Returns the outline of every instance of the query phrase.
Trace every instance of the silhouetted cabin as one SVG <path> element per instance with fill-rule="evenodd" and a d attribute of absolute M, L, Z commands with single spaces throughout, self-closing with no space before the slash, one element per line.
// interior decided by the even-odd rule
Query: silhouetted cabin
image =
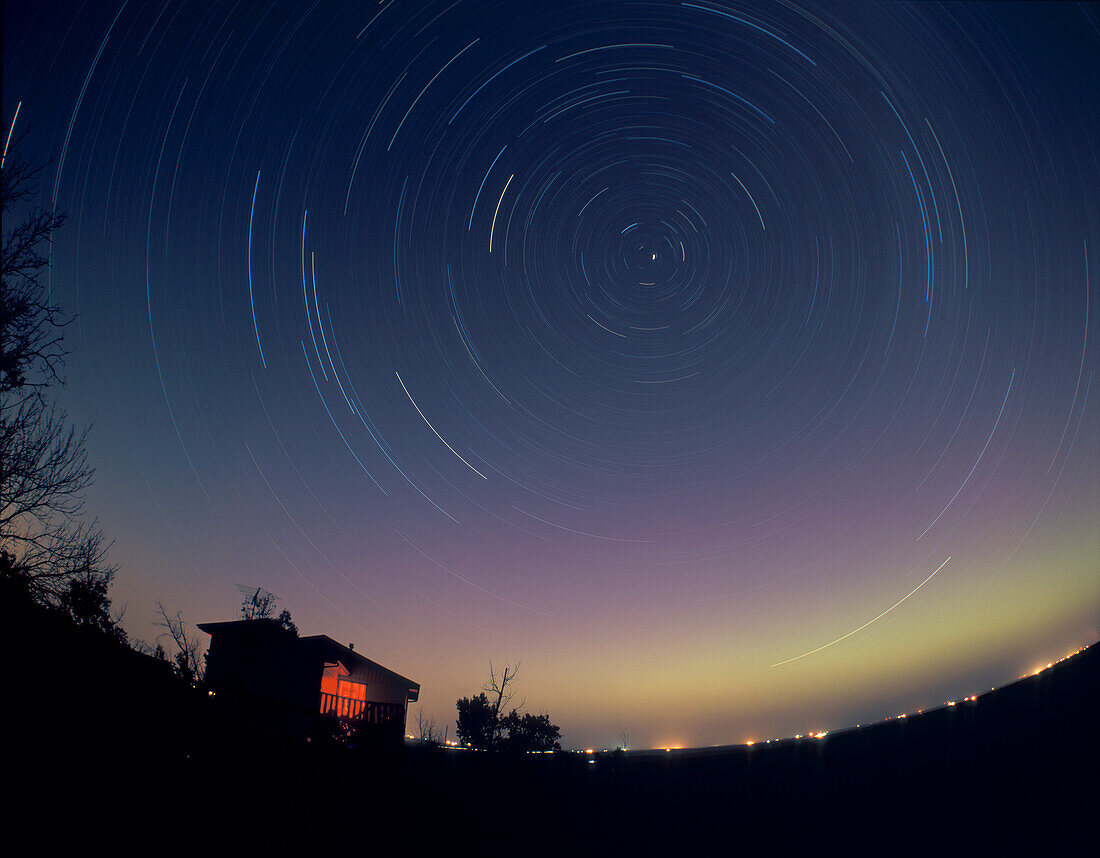
<path fill-rule="evenodd" d="M 270 620 L 199 623 L 198 628 L 211 635 L 205 675 L 216 711 L 223 717 L 263 732 L 295 738 L 311 738 L 317 735 L 324 716 L 398 739 L 404 737 L 408 704 L 417 700 L 420 686 L 324 635 L 301 637 Z"/>

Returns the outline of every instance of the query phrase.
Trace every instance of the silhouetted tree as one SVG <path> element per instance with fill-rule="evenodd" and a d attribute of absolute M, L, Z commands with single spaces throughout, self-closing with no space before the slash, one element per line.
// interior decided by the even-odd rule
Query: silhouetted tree
<path fill-rule="evenodd" d="M 502 713 L 510 703 L 514 696 L 514 684 L 520 666 L 518 662 L 513 665 L 506 665 L 502 673 L 498 675 L 491 660 L 489 670 L 489 679 L 486 685 L 485 689 L 493 703 L 494 712 L 499 722 Z M 524 702 L 522 701 L 517 708 L 523 709 Z"/>
<path fill-rule="evenodd" d="M 95 629 L 125 644 L 129 638 L 120 625 L 120 618 L 110 616 L 111 601 L 107 592 L 111 581 L 111 577 L 89 567 L 82 570 L 76 571 L 67 583 L 59 598 L 59 606 L 72 620 L 77 626 Z"/>
<path fill-rule="evenodd" d="M 461 699 L 457 703 L 459 714 L 458 732 L 460 740 L 477 749 L 494 749 L 499 747 L 503 728 L 502 713 L 514 696 L 514 683 L 520 664 L 508 665 L 499 674 L 490 660 L 489 679 L 479 697 Z M 464 732 L 472 738 L 464 738 Z"/>
<path fill-rule="evenodd" d="M 54 233 L 64 222 L 65 214 L 31 206 L 3 234 L 0 268 L 3 288 L 0 297 L 0 396 L 13 395 L 15 403 L 29 395 L 39 395 L 49 384 L 61 381 L 60 371 L 67 353 L 63 345 L 61 330 L 68 321 L 63 319 L 61 308 L 41 286 L 39 276 L 48 263 L 46 249 Z M 0 199 L 6 227 L 12 223 L 13 209 L 28 202 L 34 195 L 42 168 L 30 165 L 12 148 L 0 164 Z"/>
<path fill-rule="evenodd" d="M 560 730 L 558 726 L 551 723 L 547 714 L 534 715 L 527 713 L 522 715 L 514 708 L 502 721 L 503 728 L 508 732 L 503 746 L 508 750 L 525 752 L 560 750 Z"/>
<path fill-rule="evenodd" d="M 506 715 L 501 715 L 514 696 L 514 684 L 520 665 L 508 665 L 499 674 L 490 661 L 490 675 L 484 691 L 475 697 L 459 699 L 455 704 L 458 711 L 457 732 L 460 741 L 473 748 L 489 750 L 542 751 L 560 749 L 560 729 L 550 721 L 547 714 L 534 715 L 521 713 L 523 701 Z"/>
<path fill-rule="evenodd" d="M 298 629 L 296 625 L 293 621 L 289 610 L 284 608 L 275 619 L 275 622 L 282 628 L 298 636 Z"/>
<path fill-rule="evenodd" d="M 463 744 L 476 749 L 487 750 L 494 748 L 500 727 L 496 711 L 484 692 L 474 697 L 459 699 L 456 704 L 458 714 L 456 731 L 459 741 Z"/>
<path fill-rule="evenodd" d="M 189 682 L 202 682 L 205 672 L 205 659 L 202 652 L 202 643 L 198 636 L 189 636 L 180 611 L 173 616 L 169 614 L 159 599 L 156 603 L 158 619 L 154 625 L 164 630 L 157 636 L 157 653 L 162 659 L 166 654 L 160 641 L 166 637 L 170 639 L 175 648 L 172 659 L 179 675 Z"/>
<path fill-rule="evenodd" d="M 2 572 L 18 579 L 34 601 L 76 611 L 81 623 L 106 623 L 106 592 L 117 569 L 105 562 L 108 547 L 96 522 L 82 522 L 83 494 L 93 479 L 93 470 L 86 461 L 85 433 L 70 426 L 65 412 L 47 401 L 44 393 L 50 385 L 64 382 L 61 374 L 66 354 L 61 331 L 68 321 L 39 278 L 48 263 L 47 250 L 55 230 L 63 224 L 65 215 L 31 205 L 41 168 L 33 168 L 14 151 L 9 151 L 0 165 L 0 192 L 4 221 L 0 273 L 0 547 L 10 557 Z M 100 597 L 98 607 L 88 601 Z"/>
<path fill-rule="evenodd" d="M 444 741 L 444 736 L 440 734 L 434 718 L 425 715 L 422 708 L 418 710 L 417 719 L 417 737 L 419 742 L 422 747 L 432 748 L 437 747 Z"/>

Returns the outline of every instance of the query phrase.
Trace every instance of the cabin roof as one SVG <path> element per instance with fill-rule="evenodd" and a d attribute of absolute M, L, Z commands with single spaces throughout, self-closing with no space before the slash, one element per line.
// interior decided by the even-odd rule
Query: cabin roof
<path fill-rule="evenodd" d="M 314 654 L 326 661 L 338 661 L 353 673 L 356 667 L 372 669 L 380 672 L 387 677 L 389 684 L 404 686 L 414 692 L 419 692 L 420 685 L 373 661 L 366 658 L 357 652 L 325 635 L 315 635 L 300 638 L 301 642 Z"/>

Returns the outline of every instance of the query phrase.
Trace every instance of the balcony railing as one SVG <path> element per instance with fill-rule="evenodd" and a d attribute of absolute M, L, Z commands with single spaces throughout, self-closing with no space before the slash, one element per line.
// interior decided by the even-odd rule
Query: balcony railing
<path fill-rule="evenodd" d="M 320 711 L 322 715 L 331 715 L 343 720 L 362 720 L 368 724 L 384 725 L 394 723 L 403 724 L 404 707 L 400 704 L 383 703 L 359 700 L 321 692 Z"/>
<path fill-rule="evenodd" d="M 321 692 L 320 713 L 327 715 L 333 715 L 342 719 L 355 720 L 361 717 L 366 705 L 365 701 L 341 696 L 334 694 Z"/>

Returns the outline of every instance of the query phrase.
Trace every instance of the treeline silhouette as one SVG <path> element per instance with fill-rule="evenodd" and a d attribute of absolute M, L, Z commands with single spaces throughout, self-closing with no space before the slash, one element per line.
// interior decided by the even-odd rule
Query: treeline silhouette
<path fill-rule="evenodd" d="M 560 728 L 551 722 L 547 713 L 534 714 L 521 712 L 525 703 L 509 708 L 514 696 L 514 687 L 520 664 L 508 664 L 499 675 L 490 661 L 488 681 L 483 691 L 475 696 L 459 698 L 456 702 L 457 717 L 455 734 L 462 746 L 476 750 L 511 753 L 547 752 L 560 750 Z"/>

